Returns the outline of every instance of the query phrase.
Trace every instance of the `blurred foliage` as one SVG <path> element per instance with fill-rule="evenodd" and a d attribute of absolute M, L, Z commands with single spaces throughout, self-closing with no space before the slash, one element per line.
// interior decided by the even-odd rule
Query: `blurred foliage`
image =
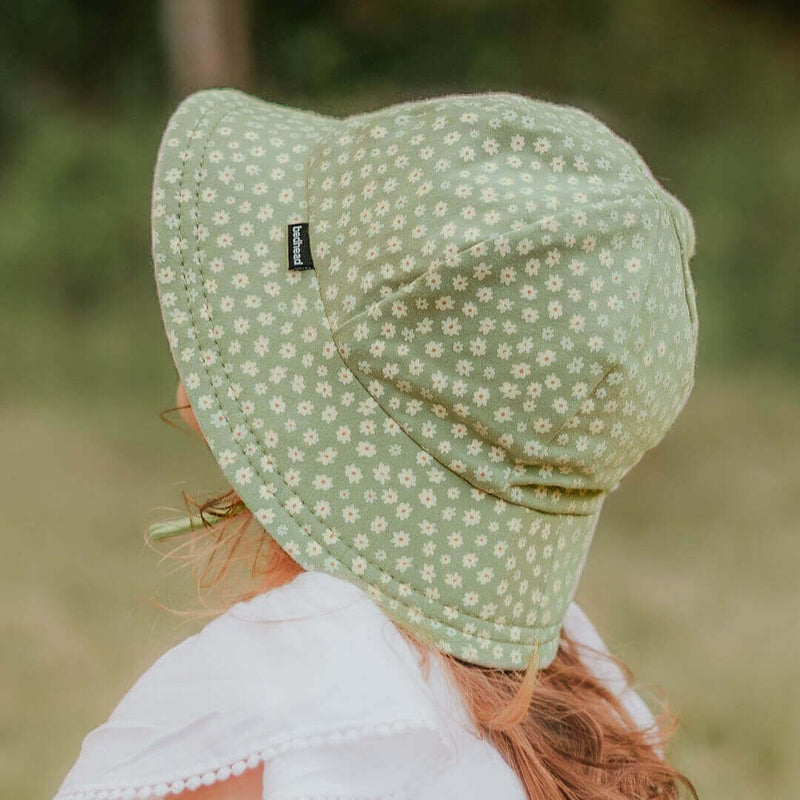
<path fill-rule="evenodd" d="M 86 115 L 75 109 L 55 109 L 48 107 L 25 119 L 13 159 L 6 165 L 0 197 L 0 235 L 7 264 L 7 290 L 14 296 L 32 304 L 59 307 L 78 313 L 110 302 L 124 286 L 135 282 L 144 293 L 149 287 L 148 221 L 146 203 L 150 187 L 153 154 L 158 144 L 158 116 L 150 112 L 121 118 Z"/>
<path fill-rule="evenodd" d="M 253 2 L 253 40 L 261 96 L 340 115 L 399 100 L 453 91 L 508 90 L 587 108 L 637 147 L 665 187 L 679 196 L 695 214 L 699 251 L 693 263 L 702 331 L 700 360 L 729 364 L 766 360 L 796 368 L 800 361 L 800 275 L 796 255 L 800 250 L 800 136 L 798 6 L 780 2 L 752 5 L 674 0 L 668 3 L 615 0 L 551 3 L 516 0 L 390 0 L 386 2 L 299 0 L 288 5 Z M 169 96 L 158 4 L 31 0 L 16 5 L 0 30 L 0 134 L 3 144 L 0 166 L 0 231 L 6 299 L 21 306 L 79 314 L 108 305 L 121 290 L 131 291 L 145 304 L 156 302 L 149 272 L 148 209 L 150 176 L 160 133 L 176 97 Z"/>

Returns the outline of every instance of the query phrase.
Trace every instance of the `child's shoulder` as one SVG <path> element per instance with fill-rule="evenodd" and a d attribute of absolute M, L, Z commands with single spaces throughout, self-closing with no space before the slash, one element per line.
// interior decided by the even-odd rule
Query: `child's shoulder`
<path fill-rule="evenodd" d="M 116 797 L 156 797 L 213 783 L 263 763 L 275 797 L 280 796 L 280 780 L 289 780 L 283 754 L 301 753 L 310 758 L 323 747 L 329 762 L 352 773 L 360 742 L 376 742 L 390 753 L 398 741 L 415 741 L 414 752 L 426 754 L 410 769 L 395 757 L 395 776 L 385 769 L 380 780 L 400 786 L 417 773 L 452 759 L 452 746 L 443 730 L 439 707 L 418 666 L 416 654 L 382 610 L 359 588 L 345 580 L 320 572 L 302 572 L 289 582 L 234 607 L 161 656 L 136 682 L 105 722 L 85 738 L 79 758 L 59 789 L 57 799 Z M 300 777 L 292 775 L 290 790 L 297 793 Z"/>
<path fill-rule="evenodd" d="M 506 786 L 506 797 L 524 797 L 514 772 L 475 731 L 462 700 L 435 657 L 424 675 L 417 654 L 383 610 L 355 584 L 323 572 L 302 572 L 289 582 L 234 607 L 164 654 L 141 676 L 104 723 L 86 736 L 79 757 L 56 795 L 56 800 L 149 800 L 211 785 L 263 765 L 264 795 L 274 800 L 304 796 L 386 796 L 406 792 L 422 797 L 419 787 L 443 780 L 461 788 L 451 796 L 466 796 L 480 785 Z M 653 721 L 645 704 L 601 658 L 606 646 L 585 614 L 573 603 L 565 619 L 565 627 L 583 646 L 581 656 L 623 701 L 644 728 Z"/>

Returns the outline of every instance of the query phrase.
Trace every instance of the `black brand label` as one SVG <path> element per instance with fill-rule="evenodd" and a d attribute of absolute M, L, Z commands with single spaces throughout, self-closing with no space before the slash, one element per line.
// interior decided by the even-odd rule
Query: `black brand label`
<path fill-rule="evenodd" d="M 309 237 L 309 226 L 307 222 L 291 224 L 288 227 L 288 251 L 289 269 L 295 270 L 314 269 L 311 252 Z"/>

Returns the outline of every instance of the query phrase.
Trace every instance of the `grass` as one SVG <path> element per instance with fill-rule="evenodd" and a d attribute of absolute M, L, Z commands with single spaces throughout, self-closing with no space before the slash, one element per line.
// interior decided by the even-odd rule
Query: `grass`
<path fill-rule="evenodd" d="M 800 549 L 796 506 L 800 471 L 800 420 L 796 412 L 800 388 L 781 375 L 743 370 L 737 374 L 700 371 L 694 395 L 665 441 L 644 457 L 607 501 L 578 595 L 613 651 L 630 664 L 648 700 L 660 686 L 682 721 L 671 759 L 693 779 L 702 800 L 737 800 L 792 796 L 800 777 L 795 751 L 800 742 L 800 693 L 794 688 L 798 593 L 795 571 Z M 0 497 L 4 511 L 0 544 L 0 642 L 0 717 L 0 796 L 20 799 L 50 797 L 77 755 L 83 735 L 104 720 L 133 681 L 157 656 L 198 627 L 159 609 L 156 601 L 191 606 L 188 576 L 169 574 L 143 544 L 143 530 L 158 506 L 179 506 L 181 489 L 205 491 L 221 487 L 221 476 L 202 445 L 162 424 L 156 412 L 172 403 L 174 383 L 168 359 L 161 358 L 138 392 L 132 387 L 138 378 L 120 373 L 100 392 L 58 390 L 46 382 L 17 389 L 0 409 L 0 429 L 6 457 Z"/>

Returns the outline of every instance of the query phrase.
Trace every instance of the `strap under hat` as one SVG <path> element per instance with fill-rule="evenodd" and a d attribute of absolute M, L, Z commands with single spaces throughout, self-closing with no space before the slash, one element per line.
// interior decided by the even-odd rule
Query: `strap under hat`
<path fill-rule="evenodd" d="M 163 520 L 150 524 L 147 529 L 147 535 L 149 540 L 156 542 L 186 533 L 204 527 L 204 522 L 201 516 L 188 516 L 177 517 L 169 520 Z"/>

